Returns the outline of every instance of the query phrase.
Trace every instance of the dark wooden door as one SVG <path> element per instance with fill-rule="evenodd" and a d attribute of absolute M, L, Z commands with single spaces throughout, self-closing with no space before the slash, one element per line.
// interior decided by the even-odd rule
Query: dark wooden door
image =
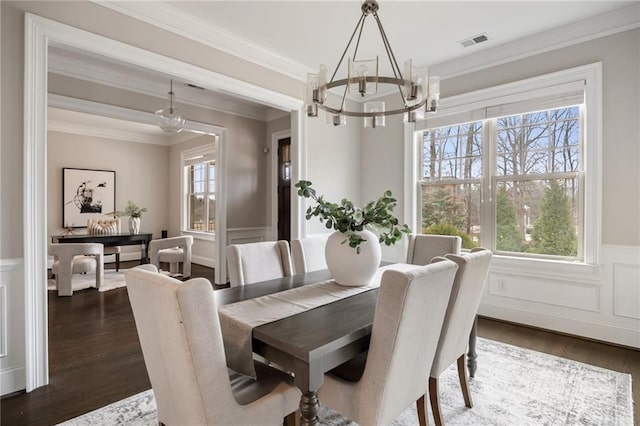
<path fill-rule="evenodd" d="M 278 240 L 283 240 L 290 241 L 291 217 L 291 171 L 290 138 L 278 139 Z"/>

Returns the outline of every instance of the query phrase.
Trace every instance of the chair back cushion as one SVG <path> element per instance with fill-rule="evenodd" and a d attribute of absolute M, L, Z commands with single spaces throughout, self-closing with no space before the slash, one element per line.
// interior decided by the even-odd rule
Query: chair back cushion
<path fill-rule="evenodd" d="M 457 267 L 454 262 L 446 261 L 419 267 L 408 272 L 386 271 L 383 275 L 373 325 L 370 347 L 364 372 L 354 399 L 354 404 L 360 404 L 358 424 L 388 424 L 404 410 L 427 392 L 428 378 Z"/>
<path fill-rule="evenodd" d="M 491 250 L 474 250 L 471 254 L 457 255 L 447 254 L 445 258 L 456 263 L 458 266 L 439 340 L 438 346 L 431 370 L 431 377 L 437 378 L 450 365 L 466 352 L 470 333 L 475 319 L 487 276 L 492 254 Z"/>
<path fill-rule="evenodd" d="M 289 250 L 289 245 L 287 241 L 282 240 L 280 241 L 262 242 L 234 245 L 228 246 L 226 250 L 229 277 L 231 286 L 238 286 L 292 275 L 292 269 L 291 258 Z"/>
<path fill-rule="evenodd" d="M 325 247 L 329 234 L 325 235 L 309 237 L 291 241 L 291 255 L 295 273 L 300 274 L 320 270 L 327 269 L 325 254 Z"/>
<path fill-rule="evenodd" d="M 407 253 L 407 264 L 425 265 L 429 264 L 434 257 L 441 256 L 448 254 L 460 254 L 461 250 L 461 238 L 457 236 L 417 234 L 409 234 L 409 245 Z"/>
<path fill-rule="evenodd" d="M 146 365 L 157 403 L 159 421 L 165 424 L 210 424 L 233 420 L 235 402 L 231 393 L 217 311 L 212 287 L 209 281 L 203 278 L 195 278 L 184 283 L 149 270 L 134 268 L 125 272 L 125 278 Z"/>

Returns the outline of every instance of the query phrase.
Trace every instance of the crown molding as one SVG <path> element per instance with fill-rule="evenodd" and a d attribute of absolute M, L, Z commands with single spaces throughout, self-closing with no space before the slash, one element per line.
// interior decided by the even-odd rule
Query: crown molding
<path fill-rule="evenodd" d="M 559 27 L 484 50 L 462 57 L 432 65 L 429 72 L 435 75 L 439 75 L 442 79 L 451 78 L 536 55 L 581 43 L 621 32 L 640 27 L 640 2 L 630 6 Z"/>
<path fill-rule="evenodd" d="M 49 57 L 49 72 L 111 87 L 122 89 L 149 96 L 159 97 L 159 93 L 166 94 L 168 87 L 166 83 L 155 82 L 134 73 L 127 73 L 121 70 L 108 69 L 100 65 L 76 58 L 66 57 L 52 53 Z M 216 96 L 214 92 L 208 91 L 201 93 L 191 90 L 188 96 L 179 96 L 181 91 L 175 90 L 177 104 L 182 104 L 262 121 L 266 121 L 266 107 L 247 103 L 235 102 L 229 99 Z M 163 107 L 167 97 L 163 97 L 158 104 L 158 108 Z"/>
<path fill-rule="evenodd" d="M 179 143 L 193 137 L 192 133 L 199 134 L 219 134 L 224 129 L 214 125 L 186 120 L 184 131 L 172 136 L 144 134 L 140 132 L 128 131 L 111 127 L 107 128 L 100 128 L 74 123 L 70 123 L 53 120 L 47 120 L 47 130 L 98 137 L 168 146 Z M 53 94 L 48 94 L 48 107 L 72 111 L 131 122 L 155 126 L 155 116 L 151 113 L 69 97 Z"/>
<path fill-rule="evenodd" d="M 134 1 L 122 2 L 107 0 L 89 0 L 99 5 L 198 42 L 277 72 L 300 81 L 305 81 L 307 72 L 312 72 L 303 65 L 290 59 L 277 54 L 249 41 L 209 23 L 205 23 L 183 12 L 178 8 L 163 2 L 156 2 Z"/>
<path fill-rule="evenodd" d="M 54 120 L 47 120 L 47 131 L 52 131 L 87 136 L 133 142 L 150 144 L 167 146 L 171 144 L 166 137 L 159 137 L 145 134 L 107 127 L 102 128 L 92 125 L 88 125 L 77 123 L 72 123 Z"/>

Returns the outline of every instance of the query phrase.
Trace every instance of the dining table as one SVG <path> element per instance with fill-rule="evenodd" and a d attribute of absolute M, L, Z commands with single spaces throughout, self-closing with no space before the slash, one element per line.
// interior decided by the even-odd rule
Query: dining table
<path fill-rule="evenodd" d="M 267 322 L 257 321 L 257 325 L 249 330 L 250 352 L 257 354 L 286 371 L 293 373 L 294 383 L 302 393 L 300 403 L 300 425 L 319 425 L 319 402 L 317 393 L 323 383 L 325 373 L 368 350 L 378 295 L 378 285 L 370 285 L 358 290 L 355 294 L 313 307 L 282 318 Z M 234 315 L 243 304 L 250 310 L 255 306 L 260 308 L 255 310 L 258 317 L 271 296 L 280 296 L 298 292 L 301 287 L 336 286 L 328 270 L 320 270 L 246 285 L 215 290 L 215 298 L 221 320 L 223 336 L 228 365 L 233 369 L 226 340 L 236 338 L 237 329 L 231 328 L 225 331 L 223 319 Z M 468 364 L 472 377 L 475 372 L 476 363 L 475 342 L 475 326 L 469 338 Z M 404 270 L 417 265 L 393 264 L 382 267 L 377 276 L 378 283 L 384 269 L 397 269 Z M 281 300 L 277 303 L 287 303 Z"/>

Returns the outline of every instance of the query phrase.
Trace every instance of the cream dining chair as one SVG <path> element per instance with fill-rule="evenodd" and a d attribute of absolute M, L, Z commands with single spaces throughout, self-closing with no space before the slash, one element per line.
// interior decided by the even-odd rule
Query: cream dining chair
<path fill-rule="evenodd" d="M 291 255 L 295 273 L 300 274 L 320 270 L 327 269 L 325 254 L 325 248 L 327 240 L 330 234 L 315 236 L 292 240 L 291 243 Z"/>
<path fill-rule="evenodd" d="M 418 408 L 420 424 L 426 425 L 426 407 L 424 400 L 430 368 L 435 352 L 457 266 L 454 262 L 440 262 L 402 272 L 389 270 L 383 273 L 372 329 L 369 349 L 365 362 L 361 356 L 340 366 L 325 376 L 325 380 L 319 391 L 319 399 L 325 405 L 361 425 L 387 425 L 416 400 L 420 401 Z M 361 377 L 354 373 L 357 368 L 362 372 Z"/>
<path fill-rule="evenodd" d="M 409 234 L 409 242 L 406 263 L 420 265 L 428 265 L 435 256 L 443 256 L 447 254 L 461 254 L 461 238 L 457 236 L 422 234 Z"/>
<path fill-rule="evenodd" d="M 48 247 L 48 253 L 54 257 L 54 261 L 52 265 L 52 272 L 55 276 L 57 290 L 59 296 L 72 296 L 73 292 L 72 279 L 73 281 L 73 274 L 81 274 L 90 273 L 95 271 L 96 279 L 96 288 L 99 289 L 103 282 L 104 277 L 103 258 L 103 245 L 98 243 L 65 243 L 63 244 L 50 244 Z"/>
<path fill-rule="evenodd" d="M 227 369 L 222 337 L 213 287 L 206 278 L 194 278 L 184 283 L 159 273 L 149 264 L 143 268 L 133 268 L 125 272 L 126 283 L 145 362 L 157 405 L 158 422 L 162 425 L 248 425 L 253 424 L 268 425 L 293 424 L 301 393 L 292 383 L 292 377 L 260 363 L 256 363 L 257 381 Z"/>
<path fill-rule="evenodd" d="M 452 363 L 457 361 L 458 374 L 465 404 L 469 409 L 473 405 L 468 385 L 468 379 L 466 367 L 466 354 L 468 341 L 475 319 L 487 276 L 492 256 L 492 251 L 481 248 L 474 248 L 469 254 L 457 255 L 449 254 L 444 257 L 435 257 L 434 262 L 449 260 L 455 262 L 458 266 L 440 336 L 429 379 L 429 397 L 436 426 L 443 425 L 442 411 L 439 400 L 438 378 Z"/>
<path fill-rule="evenodd" d="M 292 276 L 292 265 L 288 242 L 283 240 L 275 241 L 240 244 L 227 246 L 226 251 L 229 278 L 231 287 L 244 285 L 276 278 Z"/>

